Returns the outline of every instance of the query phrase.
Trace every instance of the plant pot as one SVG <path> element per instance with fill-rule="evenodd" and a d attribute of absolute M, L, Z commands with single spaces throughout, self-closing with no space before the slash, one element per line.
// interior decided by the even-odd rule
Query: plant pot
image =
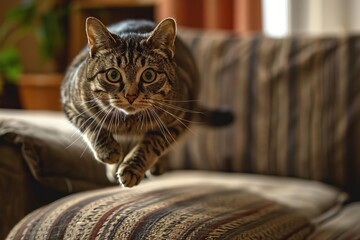
<path fill-rule="evenodd" d="M 19 96 L 18 86 L 16 84 L 8 82 L 3 83 L 2 81 L 0 84 L 2 84 L 1 88 L 0 97 L 0 108 L 7 108 L 20 109 L 21 107 Z"/>
<path fill-rule="evenodd" d="M 19 84 L 19 92 L 21 104 L 24 109 L 33 110 L 50 110 L 61 111 L 60 90 L 60 86 L 63 79 L 63 75 L 54 73 L 55 74 L 23 74 L 20 79 Z"/>

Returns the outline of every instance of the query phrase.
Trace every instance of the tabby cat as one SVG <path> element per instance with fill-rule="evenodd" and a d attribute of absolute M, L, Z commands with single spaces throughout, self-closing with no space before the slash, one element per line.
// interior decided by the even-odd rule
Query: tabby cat
<path fill-rule="evenodd" d="M 168 18 L 156 25 L 150 21 L 140 20 L 134 20 L 122 22 L 107 28 L 97 18 L 89 17 L 86 21 L 86 31 L 88 43 L 88 48 L 83 50 L 74 60 L 69 67 L 62 85 L 62 99 L 63 109 L 68 118 L 80 131 L 94 154 L 96 159 L 104 163 L 111 164 L 116 167 L 119 182 L 126 187 L 131 187 L 138 184 L 143 178 L 146 171 L 155 166 L 157 161 L 181 135 L 189 129 L 189 124 L 195 120 L 206 121 L 211 124 L 222 125 L 229 123 L 231 119 L 230 113 L 203 110 L 199 108 L 196 100 L 199 89 L 199 78 L 195 62 L 190 52 L 183 42 L 176 35 L 176 23 L 174 19 Z"/>

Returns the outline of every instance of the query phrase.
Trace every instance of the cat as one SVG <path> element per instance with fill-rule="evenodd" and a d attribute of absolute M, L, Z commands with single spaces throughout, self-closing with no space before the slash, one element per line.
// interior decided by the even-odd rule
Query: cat
<path fill-rule="evenodd" d="M 166 18 L 158 24 L 145 20 L 129 20 L 113 25 L 108 28 L 99 19 L 90 16 L 86 20 L 86 33 L 88 45 L 73 61 L 68 68 L 61 87 L 61 94 L 63 110 L 69 121 L 79 129 L 92 152 L 98 161 L 116 166 L 118 180 L 124 187 L 132 187 L 140 183 L 148 169 L 162 169 L 156 165 L 158 159 L 187 131 L 191 122 L 198 120 L 213 125 L 226 125 L 231 122 L 232 116 L 230 112 L 212 111 L 200 108 L 196 99 L 200 88 L 199 74 L 193 57 L 190 51 L 177 35 L 177 26 L 174 18 Z"/>

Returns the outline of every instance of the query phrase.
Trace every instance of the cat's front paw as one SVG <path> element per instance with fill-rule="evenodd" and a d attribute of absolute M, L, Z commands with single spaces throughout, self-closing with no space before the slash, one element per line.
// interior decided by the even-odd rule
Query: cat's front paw
<path fill-rule="evenodd" d="M 150 173 L 155 176 L 161 175 L 166 172 L 167 168 L 167 159 L 166 159 L 163 157 L 159 159 L 150 169 Z"/>
<path fill-rule="evenodd" d="M 95 158 L 99 161 L 104 163 L 113 164 L 119 162 L 119 159 L 120 161 L 122 155 L 121 155 L 119 151 L 115 149 L 100 149 L 95 152 Z"/>
<path fill-rule="evenodd" d="M 141 166 L 139 166 L 139 161 L 142 161 L 135 157 L 134 158 L 128 161 L 122 163 L 119 168 L 117 173 L 118 179 L 120 183 L 121 184 L 126 187 L 132 187 L 139 184 L 144 177 L 145 173 L 145 172 Z"/>

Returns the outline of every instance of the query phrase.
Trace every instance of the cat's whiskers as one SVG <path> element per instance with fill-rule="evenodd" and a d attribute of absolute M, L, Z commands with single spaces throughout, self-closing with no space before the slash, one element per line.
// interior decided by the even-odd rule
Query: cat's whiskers
<path fill-rule="evenodd" d="M 101 110 L 97 112 L 93 115 L 91 116 L 93 117 L 88 117 L 79 127 L 80 130 L 82 128 L 86 125 L 88 121 L 92 119 L 93 121 L 90 123 L 89 128 L 88 126 L 84 132 L 89 129 L 90 126 L 96 121 L 97 117 L 105 111 L 106 110 L 102 109 Z M 82 112 L 84 113 L 87 111 Z M 76 132 L 73 134 L 74 135 Z"/>
<path fill-rule="evenodd" d="M 90 120 L 91 119 L 93 119 L 91 123 L 89 125 L 84 131 L 84 133 L 87 133 L 94 123 L 97 124 L 95 128 L 95 131 L 90 135 L 93 136 L 93 135 L 96 131 L 97 127 L 98 127 L 99 123 L 96 121 L 98 116 L 101 114 L 102 114 L 107 110 L 105 109 L 101 109 L 100 111 L 95 114 L 97 115 L 92 118 L 88 118 L 86 121 L 86 122 Z M 103 118 L 100 120 L 101 121 Z"/>
<path fill-rule="evenodd" d="M 115 113 L 117 114 L 115 114 L 116 118 L 116 124 L 115 122 L 116 126 L 115 131 L 115 135 L 119 135 L 119 131 L 118 133 L 120 122 L 120 114 L 117 110 Z"/>
<path fill-rule="evenodd" d="M 104 117 L 102 119 L 98 124 L 99 125 L 95 128 L 95 132 L 94 130 L 95 133 L 97 130 L 96 130 L 98 126 L 99 127 L 99 130 L 98 130 L 96 138 L 95 139 L 95 143 L 96 145 L 101 131 L 103 128 L 103 126 L 106 121 L 106 120 L 110 114 L 114 109 L 115 108 L 110 108 L 106 113 Z"/>
<path fill-rule="evenodd" d="M 147 128 L 147 121 L 146 114 L 145 110 L 143 111 L 142 112 L 142 123 L 140 131 L 141 129 L 142 131 L 142 127 Z"/>
<path fill-rule="evenodd" d="M 93 120 L 85 130 L 83 131 L 84 133 L 88 131 L 92 125 L 96 120 L 97 116 L 101 114 L 103 111 L 104 113 L 104 109 L 101 110 L 94 115 L 94 118 L 88 118 L 85 122 L 81 124 L 81 127 L 79 127 L 79 129 L 86 124 L 86 121 L 87 123 L 90 119 L 94 119 Z M 70 144 L 64 149 L 67 149 L 69 148 L 84 136 L 82 134 L 81 135 L 80 133 L 79 136 Z M 73 137 L 77 132 L 76 130 L 72 136 Z"/>
<path fill-rule="evenodd" d="M 153 102 L 153 107 L 154 107 L 160 108 L 160 110 L 170 115 L 179 119 L 184 122 L 198 124 L 200 124 L 204 122 L 199 122 L 183 118 L 176 115 L 165 109 L 168 108 L 173 109 L 184 113 L 199 114 L 204 114 L 206 113 L 195 111 L 190 111 L 190 112 L 181 108 L 179 109 L 171 107 L 168 105 L 157 102 Z"/>
<path fill-rule="evenodd" d="M 91 107 L 86 109 L 86 110 L 83 111 L 74 116 L 73 118 L 76 118 L 86 113 L 87 112 L 91 111 L 92 110 L 97 107 L 99 106 L 95 105 Z"/>
<path fill-rule="evenodd" d="M 89 148 L 89 144 L 86 144 L 86 145 L 80 157 L 82 157 L 85 153 L 88 148 Z M 87 130 L 88 130 L 91 125 L 95 122 L 95 118 L 88 127 Z M 100 111 L 96 114 L 100 114 L 106 111 L 104 110 Z"/>
<path fill-rule="evenodd" d="M 109 139 L 111 137 L 113 137 L 112 134 L 113 131 L 115 134 L 117 127 L 116 122 L 116 118 L 118 114 L 118 112 L 116 108 L 112 107 L 110 108 L 112 109 L 110 109 L 108 114 L 111 114 L 110 121 L 107 122 L 109 122 L 108 129 L 109 127 L 108 135 Z M 113 130 L 113 124 L 114 126 L 114 132 Z"/>
<path fill-rule="evenodd" d="M 118 135 L 119 125 L 120 127 L 120 121 L 119 119 L 120 115 L 119 110 L 118 112 L 115 108 L 114 115 L 115 119 L 114 124 L 115 125 L 114 132 L 115 135 Z"/>
<path fill-rule="evenodd" d="M 141 121 L 140 129 L 138 130 L 142 130 L 143 129 L 144 121 L 147 119 L 144 118 L 144 114 L 145 114 L 143 110 L 139 116 L 139 121 Z"/>
<path fill-rule="evenodd" d="M 110 110 L 106 109 L 101 109 L 103 110 L 99 112 L 102 113 L 106 112 L 105 114 L 97 124 L 97 127 L 96 125 L 95 129 L 91 135 L 91 137 L 94 137 L 94 133 L 95 135 L 97 131 L 97 135 L 95 139 L 95 143 L 97 143 L 100 133 L 103 128 L 103 124 L 104 124 L 107 118 L 113 109 L 113 108 L 108 109 Z M 93 121 L 84 132 L 84 133 L 91 127 L 94 122 L 95 121 Z M 87 145 L 83 152 L 84 153 L 88 147 Z M 108 110 L 107 112 L 105 111 Z"/>
<path fill-rule="evenodd" d="M 171 142 L 169 140 L 166 135 L 166 133 L 171 137 L 174 143 L 176 142 L 176 141 L 172 135 L 169 130 L 160 117 L 156 112 L 154 109 L 150 109 L 150 112 L 153 114 L 155 121 L 157 124 L 161 132 L 169 145 L 171 146 Z"/>
<path fill-rule="evenodd" d="M 111 136 L 111 132 L 113 132 L 112 128 L 113 126 L 114 116 L 116 115 L 113 115 L 117 113 L 116 112 L 116 109 L 113 109 L 112 108 L 113 113 L 112 112 L 111 117 L 109 123 L 109 128 L 108 126 L 109 130 L 108 132 L 109 132 L 108 136 L 110 137 Z M 115 110 L 114 112 L 113 110 L 114 110 Z"/>
<path fill-rule="evenodd" d="M 83 137 L 80 133 L 79 136 L 71 143 L 67 146 L 66 145 L 65 149 L 68 149 L 73 145 L 79 140 Z M 77 131 L 74 131 L 76 132 L 72 135 L 76 135 L 74 134 L 77 133 Z"/>
<path fill-rule="evenodd" d="M 159 106 L 154 105 L 154 107 L 162 111 L 171 116 L 187 129 L 193 134 L 196 135 L 188 125 L 189 124 L 187 124 L 183 122 L 192 123 L 192 121 L 185 119 L 182 118 L 177 116 L 174 114 L 170 112 L 165 109 L 164 109 Z"/>
<path fill-rule="evenodd" d="M 166 134 L 163 128 L 163 127 L 158 121 L 153 113 L 151 113 L 153 116 L 155 120 L 154 120 L 156 124 L 157 124 L 159 129 L 161 133 L 164 137 L 167 142 L 169 143 L 169 141 L 166 136 Z"/>
<path fill-rule="evenodd" d="M 106 109 L 101 109 L 100 111 L 95 114 L 92 118 L 88 118 L 83 124 L 83 125 L 88 121 L 91 119 L 92 119 L 92 121 L 83 132 L 85 134 L 91 129 L 94 123 L 98 124 L 95 127 L 95 131 L 90 134 L 92 135 L 88 137 L 90 137 L 94 136 L 95 133 L 96 135 L 96 131 L 99 126 L 99 123 L 96 121 L 98 116 L 101 114 L 105 113 Z M 100 123 L 103 120 L 106 115 L 106 114 L 100 119 Z M 86 151 L 86 148 L 85 149 Z"/>
<path fill-rule="evenodd" d="M 73 102 L 78 103 L 96 103 L 97 100 L 96 99 L 92 99 L 90 100 L 85 101 L 83 100 L 76 100 Z"/>
<path fill-rule="evenodd" d="M 167 104 L 167 102 L 174 103 L 187 103 L 194 102 L 198 102 L 201 100 L 179 100 L 163 99 L 156 99 L 156 101 L 166 102 Z"/>
<path fill-rule="evenodd" d="M 151 117 L 151 115 L 148 109 L 145 109 L 145 111 L 147 115 L 149 118 L 149 123 L 152 130 L 154 130 L 153 121 Z"/>
<path fill-rule="evenodd" d="M 149 124 L 151 129 L 154 130 L 154 123 L 151 117 L 150 111 L 147 109 L 145 110 L 147 115 L 146 115 L 148 119 L 148 124 Z"/>
<path fill-rule="evenodd" d="M 81 155 L 80 154 L 80 158 L 84 155 L 86 151 L 89 147 L 89 143 L 88 145 L 87 143 Z M 91 127 L 94 122 L 95 122 L 96 118 L 94 118 L 92 122 L 90 124 L 86 129 L 84 132 L 85 132 Z M 97 116 L 96 117 L 105 111 L 103 108 L 102 110 L 96 113 Z M 86 122 L 90 119 L 92 118 L 88 118 L 86 121 Z"/>
<path fill-rule="evenodd" d="M 95 108 L 96 107 L 98 106 L 94 106 L 78 114 L 71 119 L 72 120 L 73 120 L 79 117 L 89 111 Z M 81 129 L 84 125 L 85 123 L 86 125 L 87 121 L 88 121 L 92 118 L 89 118 L 79 126 L 79 129 Z M 93 115 L 93 117 L 97 117 L 100 113 L 101 114 L 102 111 L 99 111 Z M 80 130 L 78 130 L 74 132 L 71 137 L 73 137 L 76 133 L 80 131 Z"/>
<path fill-rule="evenodd" d="M 159 102 L 155 102 L 152 104 L 157 104 L 161 106 L 169 108 L 183 112 L 187 113 L 204 114 L 204 112 L 196 111 L 184 108 L 176 105 L 170 104 Z"/>

